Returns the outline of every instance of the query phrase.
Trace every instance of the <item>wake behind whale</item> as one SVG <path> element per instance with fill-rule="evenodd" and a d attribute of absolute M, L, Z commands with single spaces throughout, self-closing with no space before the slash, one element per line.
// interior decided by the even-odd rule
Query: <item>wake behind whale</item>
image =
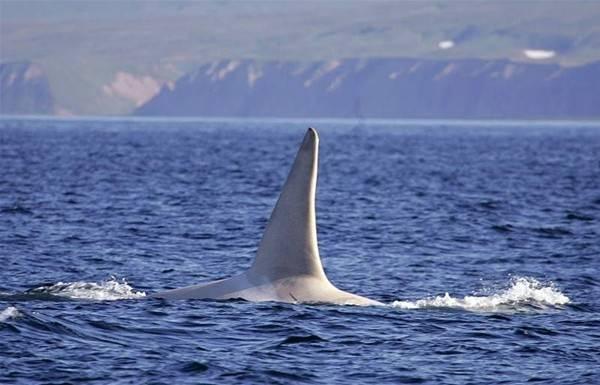
<path fill-rule="evenodd" d="M 411 300 L 396 300 L 383 306 L 396 310 L 405 311 L 441 309 L 449 309 L 483 313 L 543 311 L 549 309 L 560 309 L 572 303 L 571 299 L 551 282 L 542 282 L 532 277 L 521 276 L 512 278 L 506 285 L 489 287 L 485 295 L 475 294 L 460 296 L 456 293 L 433 296 Z M 98 282 L 87 282 L 83 281 L 69 282 L 61 282 L 39 286 L 18 294 L 0 293 L 0 300 L 15 302 L 31 300 L 42 300 L 51 301 L 58 299 L 81 301 L 112 301 L 147 298 L 146 293 L 133 287 L 124 279 L 111 278 Z M 5 321 L 15 316 L 16 307 L 12 306 L 5 309 L 0 309 L 0 322 Z"/>

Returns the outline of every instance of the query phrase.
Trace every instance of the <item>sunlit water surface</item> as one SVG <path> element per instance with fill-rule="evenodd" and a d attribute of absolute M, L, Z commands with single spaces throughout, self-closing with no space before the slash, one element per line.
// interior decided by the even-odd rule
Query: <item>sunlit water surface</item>
<path fill-rule="evenodd" d="M 2 119 L 0 129 L 0 384 L 88 383 L 93 384 L 301 383 L 320 384 L 369 383 L 491 384 L 531 382 L 587 385 L 598 381 L 600 360 L 600 125 L 587 123 L 383 122 L 320 121 L 321 159 L 317 203 L 320 249 L 327 275 L 340 288 L 382 301 L 386 306 L 366 307 L 191 300 L 166 302 L 145 297 L 149 293 L 227 276 L 247 268 L 305 130 L 311 122 L 257 121 L 158 121 Z"/>

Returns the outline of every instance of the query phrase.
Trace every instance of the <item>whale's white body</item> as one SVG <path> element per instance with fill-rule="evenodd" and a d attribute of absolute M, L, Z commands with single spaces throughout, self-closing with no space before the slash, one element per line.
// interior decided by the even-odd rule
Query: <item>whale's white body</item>
<path fill-rule="evenodd" d="M 276 301 L 292 303 L 324 303 L 366 305 L 375 305 L 381 303 L 340 290 L 330 283 L 325 274 L 321 263 L 317 241 L 315 207 L 315 197 L 318 168 L 318 136 L 315 130 L 310 128 L 305 137 L 259 245 L 256 257 L 251 267 L 243 273 L 229 278 L 154 294 L 153 297 L 168 299 L 230 299 L 239 298 L 251 301 Z"/>

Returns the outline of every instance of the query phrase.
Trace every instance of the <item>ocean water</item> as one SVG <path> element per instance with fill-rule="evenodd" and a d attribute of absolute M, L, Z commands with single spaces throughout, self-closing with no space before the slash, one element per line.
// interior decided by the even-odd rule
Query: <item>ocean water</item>
<path fill-rule="evenodd" d="M 600 123 L 570 122 L 350 121 L 218 120 L 58 120 L 3 118 L 0 122 L 0 384 L 238 384 L 242 383 L 371 384 L 424 383 L 428 384 L 509 383 L 588 384 L 600 382 Z M 323 263 L 330 280 L 340 288 L 381 301 L 386 305 L 369 307 L 194 300 L 168 301 L 145 298 L 150 293 L 228 276 L 247 268 L 307 125 L 316 125 L 321 137 L 320 170 L 317 198 L 318 235 Z"/>

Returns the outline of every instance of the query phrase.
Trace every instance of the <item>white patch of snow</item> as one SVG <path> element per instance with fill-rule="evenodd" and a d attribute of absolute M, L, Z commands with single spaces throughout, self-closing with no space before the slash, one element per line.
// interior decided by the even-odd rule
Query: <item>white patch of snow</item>
<path fill-rule="evenodd" d="M 330 84 L 327 90 L 329 92 L 333 91 L 339 87 L 340 87 L 342 83 L 344 78 L 345 78 L 346 74 L 341 74 L 337 76 L 336 77 Z"/>
<path fill-rule="evenodd" d="M 338 60 L 332 60 L 325 63 L 317 69 L 309 79 L 304 82 L 304 87 L 308 88 L 317 80 L 323 76 L 339 67 L 342 63 Z"/>
<path fill-rule="evenodd" d="M 451 48 L 455 46 L 455 45 L 454 41 L 450 40 L 443 40 L 438 43 L 438 47 L 441 49 L 446 50 Z"/>
<path fill-rule="evenodd" d="M 213 75 L 213 80 L 222 80 L 230 73 L 237 69 L 241 63 L 239 62 L 241 61 L 234 60 L 230 60 L 225 67 L 219 70 L 216 74 L 216 79 Z"/>
<path fill-rule="evenodd" d="M 217 67 L 218 67 L 219 63 L 218 61 L 213 61 L 210 65 L 205 72 L 205 75 L 210 76 L 213 74 Z"/>
<path fill-rule="evenodd" d="M 552 50 L 529 49 L 524 49 L 526 50 L 523 50 L 523 54 L 528 58 L 534 60 L 542 60 L 549 59 L 555 56 L 556 52 Z"/>
<path fill-rule="evenodd" d="M 27 69 L 24 75 L 24 80 L 28 81 L 41 76 L 43 75 L 43 71 L 42 70 L 38 65 L 32 64 L 27 68 Z"/>
<path fill-rule="evenodd" d="M 441 79 L 447 76 L 456 70 L 457 66 L 455 63 L 449 63 L 437 74 L 436 75 L 434 79 L 437 80 Z"/>
<path fill-rule="evenodd" d="M 248 83 L 249 87 L 253 87 L 258 79 L 259 79 L 263 76 L 263 72 L 259 69 L 254 67 L 254 65 L 250 65 L 248 68 Z"/>

